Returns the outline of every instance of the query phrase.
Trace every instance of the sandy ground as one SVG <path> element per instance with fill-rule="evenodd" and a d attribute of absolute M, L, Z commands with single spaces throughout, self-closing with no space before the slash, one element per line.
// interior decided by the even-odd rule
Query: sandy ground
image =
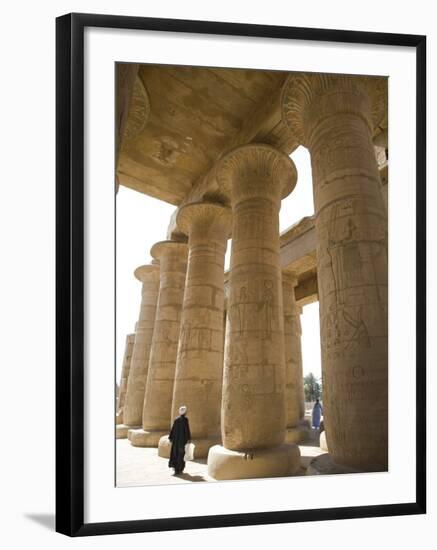
<path fill-rule="evenodd" d="M 217 482 L 207 475 L 206 459 L 200 459 L 193 461 L 187 462 L 184 473 L 178 476 L 173 476 L 173 469 L 168 468 L 168 460 L 158 456 L 156 448 L 147 448 L 133 447 L 127 439 L 120 439 L 116 441 L 117 479 L 117 487 L 127 487 L 147 485 L 163 485 L 196 482 Z M 312 458 L 325 452 L 318 447 L 314 437 L 304 445 L 300 445 L 302 469 L 297 475 L 304 475 L 307 466 Z"/>

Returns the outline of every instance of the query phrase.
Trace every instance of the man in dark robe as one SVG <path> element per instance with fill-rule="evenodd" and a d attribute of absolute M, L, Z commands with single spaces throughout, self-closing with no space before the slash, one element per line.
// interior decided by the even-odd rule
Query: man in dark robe
<path fill-rule="evenodd" d="M 169 467 L 175 469 L 175 475 L 182 473 L 185 467 L 184 454 L 185 456 L 185 446 L 191 439 L 191 437 L 188 419 L 186 416 L 187 407 L 182 405 L 179 409 L 179 416 L 175 419 L 169 437 L 171 444 L 171 450 L 170 454 Z"/>

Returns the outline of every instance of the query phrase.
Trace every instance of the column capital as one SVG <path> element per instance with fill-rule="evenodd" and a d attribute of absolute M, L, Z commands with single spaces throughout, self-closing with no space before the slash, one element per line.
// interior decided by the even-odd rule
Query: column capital
<path fill-rule="evenodd" d="M 171 253 L 175 254 L 179 254 L 182 256 L 186 256 L 188 253 L 188 246 L 186 242 L 175 241 L 171 240 L 164 240 L 156 243 L 151 247 L 150 254 L 155 260 L 159 260 L 163 257 Z"/>
<path fill-rule="evenodd" d="M 189 236 L 192 231 L 194 226 L 207 231 L 211 229 L 223 233 L 229 238 L 231 230 L 232 214 L 231 208 L 217 203 L 209 202 L 195 202 L 182 207 L 177 214 L 176 223 L 179 230 L 186 235 Z"/>
<path fill-rule="evenodd" d="M 282 273 L 282 282 L 289 285 L 293 287 L 293 288 L 297 286 L 298 282 L 298 280 L 297 276 L 294 272 L 290 271 L 287 271 L 283 270 Z"/>
<path fill-rule="evenodd" d="M 134 272 L 134 276 L 141 282 L 144 282 L 150 278 L 148 277 L 152 274 L 159 275 L 159 265 L 155 264 L 146 264 L 136 268 Z"/>
<path fill-rule="evenodd" d="M 281 102 L 282 119 L 299 142 L 304 145 L 308 145 L 309 137 L 314 127 L 318 121 L 335 114 L 350 114 L 357 115 L 364 119 L 371 132 L 382 122 L 387 106 L 387 83 L 385 78 L 379 77 L 339 75 L 331 74 L 298 73 L 290 74 L 283 86 Z"/>
<path fill-rule="evenodd" d="M 237 147 L 229 152 L 217 162 L 215 169 L 217 182 L 222 191 L 231 196 L 233 200 L 239 200 L 251 197 L 265 196 L 267 199 L 271 196 L 280 200 L 290 194 L 296 185 L 297 177 L 297 172 L 293 161 L 284 153 L 267 144 L 254 143 Z"/>

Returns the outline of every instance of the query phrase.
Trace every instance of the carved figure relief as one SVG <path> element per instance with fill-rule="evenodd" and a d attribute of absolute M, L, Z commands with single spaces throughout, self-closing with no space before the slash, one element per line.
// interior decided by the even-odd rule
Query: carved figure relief
<path fill-rule="evenodd" d="M 362 307 L 360 306 L 355 316 L 349 314 L 345 307 L 342 311 L 344 320 L 353 328 L 352 334 L 349 340 L 345 345 L 345 349 L 355 349 L 360 347 L 364 347 L 368 348 L 371 347 L 371 343 L 367 327 L 365 323 L 362 318 Z"/>
<path fill-rule="evenodd" d="M 247 288 L 244 286 L 240 287 L 239 302 L 237 306 L 239 325 L 239 333 L 243 333 L 245 329 L 246 311 L 246 305 L 248 302 L 248 297 Z"/>
<path fill-rule="evenodd" d="M 262 301 L 259 305 L 258 309 L 262 310 L 264 330 L 264 339 L 271 339 L 272 328 L 273 310 L 273 298 L 274 298 L 272 289 L 273 287 L 273 282 L 270 280 L 265 280 L 262 295 Z"/>
<path fill-rule="evenodd" d="M 163 136 L 158 140 L 156 142 L 156 149 L 154 153 L 152 153 L 153 158 L 161 164 L 173 164 L 181 154 L 187 153 L 187 149 L 191 142 L 186 141 L 178 142 L 173 138 L 169 136 Z"/>
<path fill-rule="evenodd" d="M 340 204 L 335 206 L 331 211 L 328 227 L 329 238 L 328 242 L 327 253 L 330 259 L 330 266 L 336 299 L 337 304 L 341 305 L 345 303 L 344 289 L 357 284 L 362 280 L 362 273 L 363 263 L 360 250 L 360 246 L 357 240 L 357 228 L 353 218 L 353 203 L 350 199 Z"/>

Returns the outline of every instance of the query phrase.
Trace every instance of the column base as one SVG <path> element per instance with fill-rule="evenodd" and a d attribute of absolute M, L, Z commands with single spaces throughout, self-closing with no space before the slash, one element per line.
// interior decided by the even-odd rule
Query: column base
<path fill-rule="evenodd" d="M 286 429 L 285 443 L 291 444 L 296 443 L 296 444 L 304 442 L 308 437 L 308 429 L 305 427 L 300 425 L 295 427 Z"/>
<path fill-rule="evenodd" d="M 210 448 L 221 443 L 221 437 L 205 439 L 194 439 L 190 441 L 194 444 L 194 459 L 202 458 L 206 458 L 208 454 Z M 170 440 L 168 439 L 168 435 L 167 435 L 160 438 L 158 446 L 158 456 L 165 458 L 170 458 L 171 444 Z"/>
<path fill-rule="evenodd" d="M 134 426 L 128 426 L 124 424 L 118 424 L 116 427 L 116 439 L 124 439 L 128 437 L 128 432 L 132 429 L 137 427 Z"/>
<path fill-rule="evenodd" d="M 285 443 L 279 446 L 263 449 L 256 449 L 247 453 L 229 450 L 219 445 L 214 446 L 209 450 L 208 459 L 208 475 L 218 480 L 244 479 L 278 477 L 292 476 L 298 472 L 300 468 L 300 453 L 298 445 Z"/>
<path fill-rule="evenodd" d="M 324 431 L 320 434 L 319 441 L 319 447 L 323 450 L 327 452 L 329 452 L 326 439 L 326 431 Z"/>
<path fill-rule="evenodd" d="M 334 462 L 330 454 L 326 453 L 327 454 L 322 454 L 314 458 L 310 463 L 306 471 L 306 475 L 325 475 L 342 474 L 359 473 L 359 471 L 355 469 L 346 466 L 340 465 Z"/>
<path fill-rule="evenodd" d="M 308 430 L 311 430 L 311 418 L 309 417 L 303 417 L 299 422 L 298 426 L 304 428 Z"/>
<path fill-rule="evenodd" d="M 133 429 L 129 430 L 128 434 L 128 438 L 130 442 L 133 446 L 140 447 L 158 447 L 159 439 L 166 433 L 163 431 L 146 431 L 140 427 L 139 429 Z"/>

